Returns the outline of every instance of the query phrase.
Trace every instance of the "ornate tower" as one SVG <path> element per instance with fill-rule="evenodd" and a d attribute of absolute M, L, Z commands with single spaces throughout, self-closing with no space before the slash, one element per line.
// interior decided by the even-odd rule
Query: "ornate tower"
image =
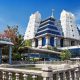
<path fill-rule="evenodd" d="M 40 24 L 41 19 L 41 15 L 38 11 L 36 12 L 30 16 L 29 22 L 24 36 L 24 40 L 34 39 L 32 38 L 34 38 L 38 28 Z"/>
<path fill-rule="evenodd" d="M 78 30 L 76 24 L 74 13 L 73 15 L 71 12 L 68 12 L 64 10 L 61 12 L 60 21 L 61 19 L 61 24 L 63 32 L 65 38 L 71 38 L 79 40 L 80 39 Z"/>

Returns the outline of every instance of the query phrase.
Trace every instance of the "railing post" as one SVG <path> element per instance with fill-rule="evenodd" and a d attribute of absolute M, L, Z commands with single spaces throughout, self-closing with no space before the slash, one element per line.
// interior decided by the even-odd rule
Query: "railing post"
<path fill-rule="evenodd" d="M 38 77 L 35 75 L 33 75 L 32 78 L 34 80 Z"/>
<path fill-rule="evenodd" d="M 12 73 L 10 72 L 8 73 L 9 77 L 9 78 L 7 79 L 12 80 Z"/>
<path fill-rule="evenodd" d="M 28 75 L 24 74 L 23 77 L 24 80 L 27 80 Z"/>
<path fill-rule="evenodd" d="M 66 74 L 64 70 L 63 75 L 63 80 L 66 80 Z"/>
<path fill-rule="evenodd" d="M 69 72 L 69 79 L 72 80 L 72 75 L 70 69 Z"/>
<path fill-rule="evenodd" d="M 43 80 L 53 80 L 53 72 L 51 67 L 46 67 L 46 66 L 42 68 L 42 72 L 43 70 L 42 74 Z"/>
<path fill-rule="evenodd" d="M 76 70 L 74 70 L 74 80 L 78 79 L 75 77 L 77 77 L 76 74 Z"/>
<path fill-rule="evenodd" d="M 16 76 L 16 80 L 19 80 L 19 73 L 16 73 L 15 76 Z"/>
<path fill-rule="evenodd" d="M 5 80 L 6 78 L 6 72 L 3 71 L 2 73 L 3 73 L 2 79 Z"/>
<path fill-rule="evenodd" d="M 55 80 L 60 80 L 60 76 L 59 72 L 57 72 L 56 77 L 57 79 Z"/>
<path fill-rule="evenodd" d="M 76 78 L 76 80 L 80 80 L 79 68 L 77 67 L 75 71 L 74 70 L 74 74 Z"/>

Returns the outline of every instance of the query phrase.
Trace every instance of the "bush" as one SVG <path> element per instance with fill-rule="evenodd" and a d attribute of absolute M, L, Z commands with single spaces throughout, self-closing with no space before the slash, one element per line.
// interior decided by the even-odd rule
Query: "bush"
<path fill-rule="evenodd" d="M 61 60 L 69 60 L 71 56 L 71 54 L 69 50 L 63 50 L 60 55 Z"/>

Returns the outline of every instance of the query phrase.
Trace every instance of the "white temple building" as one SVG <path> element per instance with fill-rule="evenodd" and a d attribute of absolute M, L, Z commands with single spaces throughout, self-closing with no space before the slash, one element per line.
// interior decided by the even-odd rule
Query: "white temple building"
<path fill-rule="evenodd" d="M 72 46 L 79 45 L 80 43 L 80 37 L 78 27 L 77 27 L 75 15 L 73 13 L 65 11 L 64 9 L 61 13 L 60 19 L 63 33 L 65 39 L 66 38 L 67 38 L 64 43 L 65 43 L 66 46 Z"/>
<path fill-rule="evenodd" d="M 41 19 L 41 15 L 38 11 L 36 12 L 30 16 L 29 22 L 24 36 L 24 40 L 33 39 L 34 38 L 38 28 L 40 24 Z"/>
<path fill-rule="evenodd" d="M 73 38 L 79 40 L 80 40 L 79 34 L 76 23 L 75 15 L 70 12 L 68 12 L 64 10 L 61 12 L 60 21 L 61 19 L 61 24 L 64 35 L 64 37 L 69 38 Z"/>
<path fill-rule="evenodd" d="M 48 18 L 44 20 L 41 19 L 41 15 L 38 11 L 31 15 L 29 21 L 24 37 L 24 40 L 30 40 L 28 39 L 32 40 L 32 47 L 35 47 L 42 48 L 50 46 L 55 47 L 64 47 L 71 46 L 75 46 L 80 44 L 80 37 L 78 27 L 77 28 L 74 14 L 70 13 L 72 12 L 68 12 L 64 10 L 61 12 L 60 20 L 56 20 L 53 15 L 53 11 L 52 14 L 49 18 Z"/>

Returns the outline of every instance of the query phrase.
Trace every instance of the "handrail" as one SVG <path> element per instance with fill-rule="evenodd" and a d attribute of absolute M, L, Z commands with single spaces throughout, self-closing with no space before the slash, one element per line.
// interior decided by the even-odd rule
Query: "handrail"
<path fill-rule="evenodd" d="M 39 75 L 40 76 L 42 72 L 43 71 L 35 70 L 28 70 L 22 69 L 10 68 L 6 68 L 0 67 L 0 71 L 4 71 L 13 72 L 17 73 L 15 72 L 20 73 L 30 74 Z"/>

